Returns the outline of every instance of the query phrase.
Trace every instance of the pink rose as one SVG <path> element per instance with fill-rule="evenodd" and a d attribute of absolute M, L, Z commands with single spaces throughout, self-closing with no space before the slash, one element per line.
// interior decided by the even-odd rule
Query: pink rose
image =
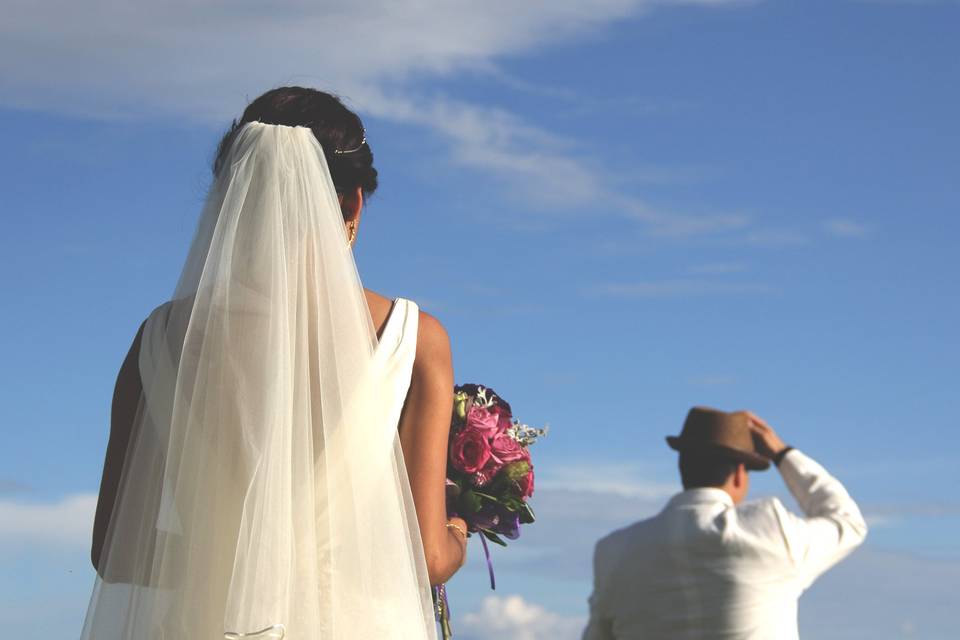
<path fill-rule="evenodd" d="M 516 440 L 506 433 L 498 433 L 491 441 L 492 455 L 504 463 L 516 461 L 524 458 L 524 451 L 522 446 Z"/>
<path fill-rule="evenodd" d="M 491 457 L 491 450 L 487 439 L 482 432 L 469 426 L 457 434 L 452 444 L 450 454 L 451 462 L 455 468 L 469 474 L 475 473 L 483 468 Z"/>
<path fill-rule="evenodd" d="M 466 425 L 468 429 L 474 429 L 479 431 L 489 438 L 498 432 L 498 416 L 485 408 L 477 406 L 472 406 L 467 410 L 466 421 Z"/>
<path fill-rule="evenodd" d="M 512 417 L 510 409 L 498 404 L 491 407 L 490 411 L 498 416 L 498 431 L 502 432 L 512 426 Z"/>
<path fill-rule="evenodd" d="M 522 477 L 517 482 L 520 492 L 522 498 L 527 498 L 533 495 L 534 489 L 534 472 L 532 466 L 529 473 Z"/>

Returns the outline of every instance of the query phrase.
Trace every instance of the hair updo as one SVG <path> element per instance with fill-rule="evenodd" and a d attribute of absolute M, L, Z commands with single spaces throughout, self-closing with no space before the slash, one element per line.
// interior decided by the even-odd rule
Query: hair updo
<path fill-rule="evenodd" d="M 373 166 L 373 154 L 368 144 L 364 142 L 365 132 L 361 119 L 343 104 L 338 97 L 315 89 L 294 86 L 277 88 L 262 94 L 248 105 L 239 121 L 235 120 L 219 144 L 213 166 L 214 175 L 218 174 L 233 141 L 243 124 L 256 121 L 266 124 L 308 127 L 321 145 L 337 192 L 342 195 L 353 193 L 358 186 L 366 199 L 378 186 L 377 171 Z"/>

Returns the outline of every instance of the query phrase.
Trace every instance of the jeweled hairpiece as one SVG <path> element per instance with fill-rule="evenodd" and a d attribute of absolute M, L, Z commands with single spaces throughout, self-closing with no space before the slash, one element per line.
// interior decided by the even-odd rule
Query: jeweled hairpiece
<path fill-rule="evenodd" d="M 359 151 L 367 142 L 364 128 L 361 141 L 355 148 L 344 150 L 334 149 L 333 153 L 339 155 L 353 153 Z"/>

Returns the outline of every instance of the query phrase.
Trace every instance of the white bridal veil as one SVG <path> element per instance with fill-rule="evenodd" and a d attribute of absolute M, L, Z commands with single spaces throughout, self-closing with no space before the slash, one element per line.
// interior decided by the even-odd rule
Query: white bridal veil
<path fill-rule="evenodd" d="M 139 359 L 143 390 L 82 636 L 92 640 L 231 640 L 235 638 L 336 639 L 435 638 L 435 632 L 426 567 L 390 402 L 383 400 L 383 376 L 374 359 L 376 336 L 346 236 L 337 197 L 320 144 L 307 128 L 249 123 L 240 130 L 211 190 L 173 300 L 155 310 L 145 323 Z"/>

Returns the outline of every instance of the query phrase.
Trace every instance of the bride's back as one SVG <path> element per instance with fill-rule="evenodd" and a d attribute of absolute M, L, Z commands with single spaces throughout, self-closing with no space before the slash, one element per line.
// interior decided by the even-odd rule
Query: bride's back
<path fill-rule="evenodd" d="M 411 302 L 361 290 L 351 252 L 366 198 L 377 188 L 377 175 L 361 122 L 336 97 L 309 89 L 290 87 L 270 91 L 253 102 L 222 138 L 214 164 L 214 185 L 173 301 L 157 308 L 140 328 L 118 378 L 93 543 L 93 561 L 100 574 L 82 637 L 91 639 L 128 631 L 138 638 L 286 633 L 299 637 L 433 638 L 429 584 L 443 582 L 463 564 L 465 523 L 446 520 L 444 483 L 453 386 L 449 341 L 441 325 Z"/>

